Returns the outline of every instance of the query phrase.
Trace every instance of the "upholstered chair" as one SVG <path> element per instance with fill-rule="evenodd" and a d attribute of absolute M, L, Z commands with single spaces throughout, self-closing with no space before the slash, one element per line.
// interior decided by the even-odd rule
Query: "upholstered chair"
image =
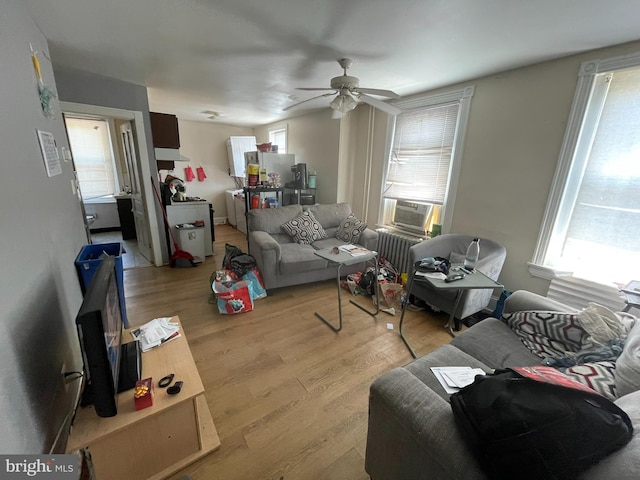
<path fill-rule="evenodd" d="M 445 234 L 422 242 L 410 247 L 409 252 L 410 270 L 409 275 L 413 274 L 415 262 L 427 257 L 440 257 L 450 259 L 453 264 L 462 263 L 467 247 L 473 239 L 478 237 L 460 234 Z M 480 238 L 480 255 L 475 268 L 493 280 L 497 281 L 506 257 L 506 247 L 490 239 Z M 435 309 L 451 314 L 455 304 L 457 290 L 437 290 L 424 283 L 414 282 L 411 293 Z M 463 291 L 455 316 L 456 322 L 476 313 L 488 306 L 493 290 L 489 289 Z"/>

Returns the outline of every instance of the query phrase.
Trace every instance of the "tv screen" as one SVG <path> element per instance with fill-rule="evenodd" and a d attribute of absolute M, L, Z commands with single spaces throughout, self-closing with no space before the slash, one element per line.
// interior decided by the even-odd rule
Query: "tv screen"
<path fill-rule="evenodd" d="M 104 417 L 117 415 L 117 398 L 120 363 L 123 326 L 116 275 L 114 257 L 105 254 L 91 281 L 76 319 L 78 333 L 84 359 L 85 373 L 85 383 L 81 405 L 93 403 L 97 414 Z"/>

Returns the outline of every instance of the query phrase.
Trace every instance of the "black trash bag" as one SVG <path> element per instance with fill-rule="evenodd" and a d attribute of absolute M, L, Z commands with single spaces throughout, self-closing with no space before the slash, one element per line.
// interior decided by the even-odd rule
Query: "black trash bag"
<path fill-rule="evenodd" d="M 231 261 L 234 257 L 245 254 L 240 248 L 226 243 L 225 246 L 225 255 L 223 259 L 222 266 L 223 269 L 230 270 L 231 268 Z"/>
<path fill-rule="evenodd" d="M 234 257 L 231 261 L 231 265 L 230 269 L 232 272 L 240 277 L 242 277 L 247 273 L 257 268 L 257 263 L 254 257 L 248 254 L 244 254 Z"/>
<path fill-rule="evenodd" d="M 253 256 L 243 252 L 240 248 L 229 244 L 225 244 L 225 255 L 223 259 L 223 268 L 227 270 L 231 270 L 234 274 L 241 278 L 247 273 L 257 268 L 257 262 Z"/>

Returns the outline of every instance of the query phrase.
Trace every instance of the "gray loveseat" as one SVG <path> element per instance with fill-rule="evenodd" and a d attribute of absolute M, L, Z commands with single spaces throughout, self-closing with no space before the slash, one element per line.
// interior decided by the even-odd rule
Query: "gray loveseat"
<path fill-rule="evenodd" d="M 250 210 L 247 216 L 249 253 L 255 257 L 266 288 L 270 289 L 336 278 L 337 268 L 313 253 L 317 250 L 352 243 L 359 245 L 371 250 L 376 250 L 378 233 L 366 227 L 353 242 L 345 242 L 335 236 L 352 212 L 350 204 L 344 203 L 337 204 L 319 204 L 308 206 L 292 205 L 279 208 L 259 209 Z M 301 215 L 304 211 L 311 212 L 326 234 L 326 238 L 318 239 L 309 244 L 302 244 L 295 242 L 291 235 L 283 229 L 282 225 Z M 365 267 L 364 262 L 342 268 L 341 275 L 362 271 Z"/>
<path fill-rule="evenodd" d="M 365 467 L 372 480 L 453 479 L 466 480 L 487 479 L 455 425 L 447 394 L 430 371 L 431 366 L 466 366 L 477 367 L 489 372 L 495 368 L 541 364 L 541 359 L 528 350 L 506 323 L 497 319 L 489 318 L 471 327 L 447 344 L 403 367 L 387 372 L 373 382 L 370 389 L 369 408 L 369 419 Z M 632 391 L 617 399 L 616 404 L 626 411 L 634 425 L 634 436 L 628 444 L 585 472 L 580 478 L 588 480 L 603 479 L 640 479 L 640 391 L 637 384 L 630 388 L 627 376 L 625 388 Z M 505 301 L 505 313 L 529 310 L 569 312 L 574 309 L 529 292 L 517 291 Z M 631 372 L 636 381 L 640 376 L 640 321 L 636 321 L 625 343 L 626 362 L 632 359 Z M 616 370 L 616 384 L 620 368 L 618 359 Z"/>

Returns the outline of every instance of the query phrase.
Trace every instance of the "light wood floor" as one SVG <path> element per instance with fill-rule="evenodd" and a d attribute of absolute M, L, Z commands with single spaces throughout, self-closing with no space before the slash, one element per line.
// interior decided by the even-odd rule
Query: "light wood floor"
<path fill-rule="evenodd" d="M 221 267 L 225 241 L 246 250 L 246 239 L 241 233 L 227 225 L 216 226 L 215 255 L 194 268 L 147 267 L 124 271 L 128 317 L 133 326 L 157 317 L 179 315 L 205 387 L 207 400 L 222 443 L 221 448 L 170 478 L 175 479 L 188 474 L 195 480 L 214 479 L 355 480 L 369 478 L 364 469 L 369 385 L 378 375 L 413 360 L 398 334 L 399 315 L 392 316 L 381 312 L 375 319 L 349 303 L 347 294 L 343 296 L 344 328 L 336 334 L 314 316 L 314 311 L 322 311 L 329 320 L 337 318 L 336 280 L 275 290 L 266 298 L 256 301 L 254 312 L 228 316 L 219 314 L 215 305 L 208 303 L 210 274 Z M 418 354 L 424 354 L 451 340 L 443 326 L 446 315 L 422 312 L 407 312 L 405 330 Z M 359 295 L 358 302 L 367 300 Z"/>

